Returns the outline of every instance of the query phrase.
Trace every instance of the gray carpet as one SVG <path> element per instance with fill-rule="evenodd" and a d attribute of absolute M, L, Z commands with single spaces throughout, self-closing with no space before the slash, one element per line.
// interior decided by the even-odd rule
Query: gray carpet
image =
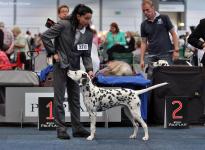
<path fill-rule="evenodd" d="M 132 140 L 128 138 L 132 131 L 132 127 L 112 127 L 108 128 L 98 127 L 97 130 L 97 138 L 93 141 L 88 141 L 83 138 L 73 138 L 73 136 L 71 140 L 57 140 L 55 131 L 38 131 L 38 129 L 34 127 L 26 127 L 21 129 L 20 127 L 0 127 L 0 150 L 36 150 L 83 150 L 138 150 L 205 150 L 205 126 L 193 126 L 188 129 L 165 129 L 161 127 L 149 127 L 150 140 L 145 142 L 142 140 L 143 134 L 142 128 L 139 128 L 137 139 Z M 69 131 L 70 135 L 71 133 L 70 129 Z"/>

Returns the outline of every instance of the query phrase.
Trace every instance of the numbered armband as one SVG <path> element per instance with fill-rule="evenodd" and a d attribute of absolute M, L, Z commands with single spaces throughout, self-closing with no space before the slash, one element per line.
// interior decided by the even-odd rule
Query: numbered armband
<path fill-rule="evenodd" d="M 88 50 L 88 44 L 77 44 L 77 50 L 81 51 Z"/>

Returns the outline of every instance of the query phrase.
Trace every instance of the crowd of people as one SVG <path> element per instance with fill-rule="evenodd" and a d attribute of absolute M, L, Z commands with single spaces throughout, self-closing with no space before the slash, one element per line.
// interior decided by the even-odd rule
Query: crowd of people
<path fill-rule="evenodd" d="M 1 52 L 0 63 L 0 69 L 6 70 L 11 69 L 31 70 L 31 56 L 30 58 L 28 52 L 34 50 L 39 51 L 44 50 L 44 46 L 42 42 L 40 34 L 32 36 L 30 31 L 29 30 L 24 33 L 23 33 L 21 28 L 18 26 L 14 26 L 11 30 L 8 28 L 6 28 L 4 22 L 0 22 L 0 27 L 1 39 L 0 37 L 1 43 L 0 48 Z"/>

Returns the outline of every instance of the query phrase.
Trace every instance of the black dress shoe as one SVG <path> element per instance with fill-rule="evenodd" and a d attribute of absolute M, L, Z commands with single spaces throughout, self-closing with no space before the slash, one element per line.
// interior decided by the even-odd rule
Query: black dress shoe
<path fill-rule="evenodd" d="M 67 133 L 66 131 L 57 131 L 57 138 L 62 139 L 70 139 L 70 137 Z"/>
<path fill-rule="evenodd" d="M 86 137 L 90 136 L 90 132 L 86 131 L 88 130 L 82 129 L 84 130 L 80 130 L 76 132 L 73 132 L 73 137 Z"/>

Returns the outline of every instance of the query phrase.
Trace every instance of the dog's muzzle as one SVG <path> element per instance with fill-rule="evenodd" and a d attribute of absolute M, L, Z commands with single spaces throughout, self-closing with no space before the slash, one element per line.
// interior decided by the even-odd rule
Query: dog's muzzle
<path fill-rule="evenodd" d="M 86 85 L 87 83 L 87 78 L 81 78 L 81 79 L 77 81 L 78 85 L 81 87 Z"/>

